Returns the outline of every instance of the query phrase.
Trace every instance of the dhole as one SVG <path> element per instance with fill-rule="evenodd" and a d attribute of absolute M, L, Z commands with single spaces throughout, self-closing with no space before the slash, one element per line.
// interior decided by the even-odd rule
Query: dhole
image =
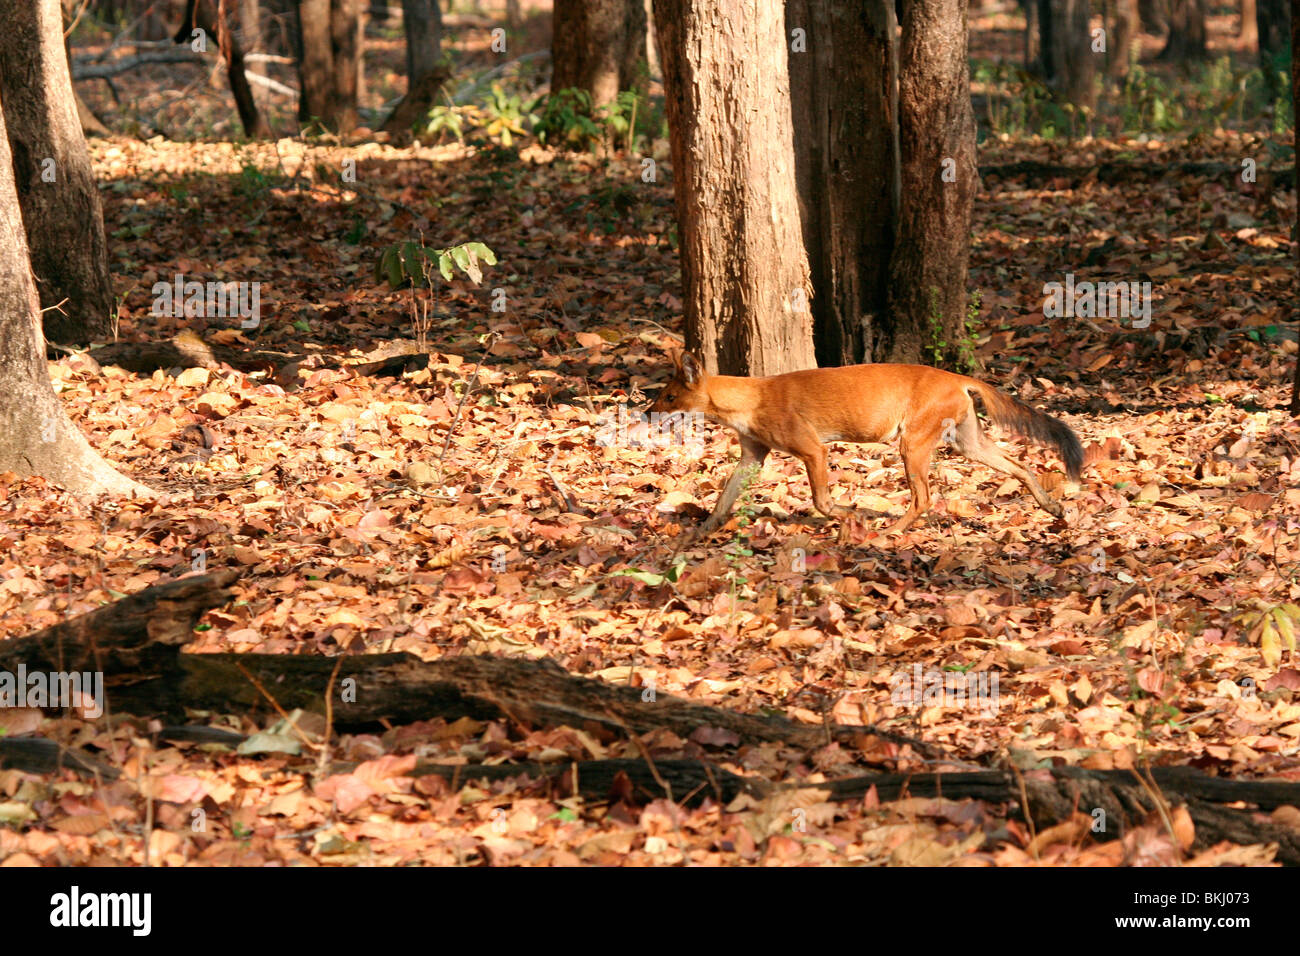
<path fill-rule="evenodd" d="M 829 496 L 825 441 L 886 442 L 898 437 L 912 499 L 905 515 L 889 530 L 902 532 L 930 507 L 928 476 L 931 455 L 941 440 L 949 440 L 958 453 L 1019 479 L 1042 508 L 1059 518 L 1064 512 L 1023 466 L 1008 458 L 982 431 L 971 396 L 979 395 L 992 422 L 1058 451 L 1072 480 L 1078 481 L 1084 453 L 1077 435 L 1067 425 L 975 379 L 926 366 L 895 364 L 874 364 L 808 370 L 767 377 L 738 377 L 707 374 L 696 355 L 672 356 L 678 370 L 649 410 L 660 413 L 699 413 L 740 433 L 742 457 L 702 531 L 711 531 L 725 521 L 750 476 L 756 475 L 769 452 L 775 449 L 795 455 L 806 466 L 816 510 L 830 517 L 835 509 Z"/>

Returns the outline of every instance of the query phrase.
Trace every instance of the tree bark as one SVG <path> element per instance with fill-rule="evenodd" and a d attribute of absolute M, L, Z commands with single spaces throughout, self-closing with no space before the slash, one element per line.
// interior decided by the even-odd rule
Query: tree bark
<path fill-rule="evenodd" d="M 808 262 L 803 247 L 795 182 L 787 57 L 782 10 L 777 5 L 721 0 L 706 5 L 692 0 L 655 0 L 653 7 L 665 88 L 684 290 L 683 300 L 688 345 L 702 353 L 709 371 L 767 376 L 815 365 L 810 307 Z"/>
<path fill-rule="evenodd" d="M 899 198 L 897 27 L 892 0 L 869 0 L 862 4 L 843 4 L 833 0 L 787 0 L 786 11 L 787 36 L 802 36 L 806 51 L 790 50 L 792 116 L 800 117 L 793 134 L 803 236 L 815 295 L 812 301 L 816 355 L 820 366 L 845 365 L 884 359 L 877 346 L 890 337 L 882 324 L 887 322 L 888 277 Z"/>
<path fill-rule="evenodd" d="M 644 4 L 639 0 L 555 0 L 553 16 L 552 52 L 553 73 L 551 91 L 573 88 L 583 89 L 591 94 L 593 106 L 600 107 L 613 103 L 620 90 L 631 89 L 637 81 L 637 66 L 644 54 L 646 23 Z"/>
<path fill-rule="evenodd" d="M 1110 44 L 1108 48 L 1107 75 L 1117 79 L 1127 76 L 1134 56 L 1133 45 L 1140 28 L 1138 9 L 1138 0 L 1116 0 L 1113 29 L 1108 40 Z"/>
<path fill-rule="evenodd" d="M 0 234 L 9 240 L 0 245 L 0 471 L 43 476 L 77 494 L 153 494 L 147 489 L 113 470 L 89 445 L 79 430 L 67 419 L 50 383 L 40 325 L 39 300 L 32 277 L 13 172 L 15 167 L 6 124 L 7 105 L 19 94 L 6 78 L 0 104 Z M 62 88 L 53 87 L 46 91 L 51 99 L 71 101 L 71 90 L 60 38 L 54 49 L 65 70 Z M 59 23 L 57 6 L 53 7 L 54 22 Z M 75 112 L 69 108 L 70 122 L 75 123 Z M 8 12 L 15 12 L 21 5 L 9 5 Z M 88 211 L 82 229 L 91 221 Z M 11 39 L 18 35 L 11 31 L 5 35 Z M 11 52 L 16 43 L 5 45 Z"/>
<path fill-rule="evenodd" d="M 331 123 L 334 115 L 333 66 L 334 55 L 331 34 L 330 0 L 299 0 L 297 11 L 298 34 L 300 45 L 298 64 L 300 82 L 299 119 L 305 123 L 314 119 Z"/>
<path fill-rule="evenodd" d="M 1167 34 L 1169 29 L 1169 8 L 1170 0 L 1139 0 L 1139 14 L 1140 22 L 1149 34 L 1158 36 Z"/>
<path fill-rule="evenodd" d="M 1284 94 L 1277 81 L 1277 72 L 1280 66 L 1279 55 L 1287 48 L 1288 36 L 1288 8 L 1294 7 L 1294 3 L 1284 4 L 1283 0 L 1256 0 L 1256 22 L 1258 61 L 1275 96 L 1279 97 Z"/>
<path fill-rule="evenodd" d="M 241 46 L 244 53 L 264 52 L 264 42 L 262 34 L 260 0 L 240 0 L 239 13 Z M 254 64 L 248 68 L 254 72 L 266 73 L 261 64 Z"/>
<path fill-rule="evenodd" d="M 1206 38 L 1206 11 L 1205 0 L 1171 0 L 1168 38 L 1165 46 L 1158 55 L 1158 59 L 1169 60 L 1179 63 L 1205 59 L 1207 55 Z"/>
<path fill-rule="evenodd" d="M 361 49 L 359 0 L 299 0 L 296 10 L 299 42 L 298 63 L 300 82 L 299 118 L 304 124 L 316 120 L 336 131 L 347 132 L 356 127 Z"/>
<path fill-rule="evenodd" d="M 1293 1 L 1290 13 L 1290 29 L 1292 54 L 1291 67 L 1291 78 L 1293 103 L 1300 103 L 1300 55 L 1295 51 L 1300 51 L 1300 11 Z M 1300 351 L 1298 351 L 1293 384 L 1293 392 L 1289 411 L 1294 416 L 1300 416 Z M 1293 243 L 1293 250 L 1297 260 L 1297 280 L 1300 285 L 1300 239 Z M 1297 222 L 1297 235 L 1300 236 L 1300 222 Z"/>
<path fill-rule="evenodd" d="M 0 80 L 6 97 L 8 140 L 13 166 L 4 173 L 16 186 L 24 223 L 28 224 L 27 245 L 39 289 L 45 335 L 52 341 L 81 345 L 108 336 L 113 303 L 101 206 L 76 105 L 62 34 L 62 12 L 58 0 L 30 0 L 0 6 Z M 16 207 L 12 212 L 14 225 L 20 225 Z M 14 233 L 5 233 L 7 244 Z"/>
<path fill-rule="evenodd" d="M 978 182 L 975 160 L 975 125 L 969 89 L 966 3 L 962 0 L 914 0 L 905 7 L 900 62 L 899 124 L 901 167 L 901 196 L 897 232 L 889 273 L 890 339 L 881 345 L 890 362 L 915 362 L 925 358 L 951 365 L 968 365 L 969 356 L 964 349 L 969 238 L 973 201 Z"/>
<path fill-rule="evenodd" d="M 404 27 L 406 34 L 406 59 L 408 90 L 384 122 L 382 129 L 393 134 L 405 133 L 415 123 L 426 116 L 434 104 L 438 92 L 449 75 L 445 69 L 440 69 L 442 24 L 440 7 L 437 0 L 402 0 Z"/>
<path fill-rule="evenodd" d="M 1092 106 L 1095 100 L 1093 80 L 1096 70 L 1089 19 L 1090 8 L 1089 0 L 1039 0 L 1039 28 L 1041 36 L 1040 69 L 1044 79 L 1062 101 L 1081 106 Z"/>
<path fill-rule="evenodd" d="M 361 58 L 363 42 L 360 0 L 332 0 L 330 28 L 333 47 L 334 114 L 333 121 L 340 132 L 349 132 L 357 126 L 359 119 L 357 110 L 362 80 Z"/>

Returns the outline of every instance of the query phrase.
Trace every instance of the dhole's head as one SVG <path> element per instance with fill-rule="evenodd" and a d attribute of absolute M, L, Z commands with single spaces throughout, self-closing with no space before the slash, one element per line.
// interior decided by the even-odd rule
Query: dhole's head
<path fill-rule="evenodd" d="M 709 408 L 708 392 L 705 387 L 706 375 L 703 362 L 690 352 L 684 352 L 679 356 L 675 352 L 672 356 L 676 369 L 673 379 L 660 391 L 648 412 L 664 414 L 678 412 L 707 412 Z"/>

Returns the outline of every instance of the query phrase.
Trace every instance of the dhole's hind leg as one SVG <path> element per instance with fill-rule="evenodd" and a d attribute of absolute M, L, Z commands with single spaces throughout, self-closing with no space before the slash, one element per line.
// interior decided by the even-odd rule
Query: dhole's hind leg
<path fill-rule="evenodd" d="M 1006 457 L 1001 448 L 985 435 L 973 411 L 956 428 L 954 447 L 959 454 L 1016 478 L 1022 483 L 1042 508 L 1058 518 L 1064 514 L 1063 507 L 1046 493 L 1030 472 L 1016 462 Z"/>

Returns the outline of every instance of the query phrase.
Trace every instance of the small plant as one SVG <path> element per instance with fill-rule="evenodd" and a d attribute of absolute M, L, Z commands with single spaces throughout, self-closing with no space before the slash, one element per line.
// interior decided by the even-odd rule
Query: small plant
<path fill-rule="evenodd" d="M 457 269 L 477 284 L 483 280 L 481 264 L 494 265 L 498 262 L 491 249 L 481 242 L 469 242 L 446 248 L 429 248 L 422 242 L 408 241 L 391 245 L 382 250 L 375 267 L 375 282 L 387 280 L 391 288 L 396 289 L 406 285 L 410 290 L 410 305 L 413 329 L 416 335 L 418 351 L 427 351 L 427 335 L 432 322 L 431 311 L 435 273 L 450 282 Z M 421 288 L 426 290 L 425 296 L 418 295 Z"/>

